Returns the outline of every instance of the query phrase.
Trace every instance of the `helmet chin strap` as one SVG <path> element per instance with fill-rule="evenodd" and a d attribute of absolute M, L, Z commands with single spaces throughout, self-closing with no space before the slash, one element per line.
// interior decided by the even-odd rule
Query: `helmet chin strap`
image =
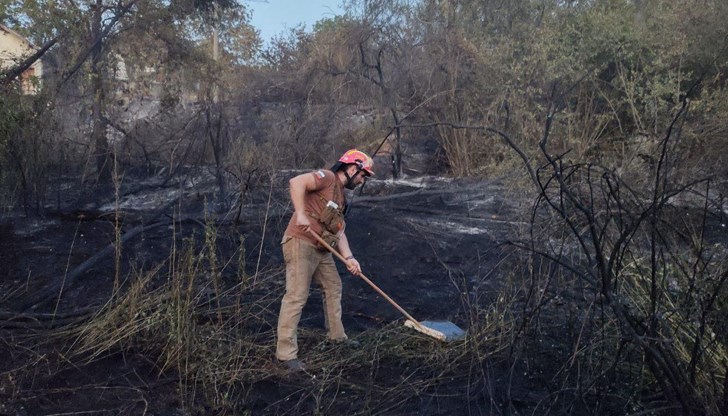
<path fill-rule="evenodd" d="M 345 182 L 344 187 L 350 190 L 354 190 L 357 186 L 354 182 L 354 178 L 363 170 L 359 168 L 357 168 L 357 170 L 355 174 L 351 176 L 349 175 L 347 170 L 344 170 L 343 172 L 347 179 L 346 184 Z"/>
<path fill-rule="evenodd" d="M 356 184 L 354 182 L 354 178 L 358 173 L 359 171 L 352 176 L 349 175 L 347 171 L 344 171 L 344 175 L 346 176 L 347 180 L 345 184 L 344 183 L 344 187 L 350 190 L 352 190 L 356 188 Z"/>

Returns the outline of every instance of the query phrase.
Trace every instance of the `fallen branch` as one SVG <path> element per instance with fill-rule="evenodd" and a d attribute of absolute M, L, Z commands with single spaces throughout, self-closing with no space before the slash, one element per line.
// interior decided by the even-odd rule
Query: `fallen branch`
<path fill-rule="evenodd" d="M 44 303 L 62 295 L 63 288 L 71 285 L 77 278 L 104 258 L 113 254 L 115 250 L 115 244 L 111 243 L 103 249 L 77 267 L 72 271 L 62 278 L 58 278 L 38 294 L 32 299 L 22 304 L 20 308 L 24 311 L 35 308 Z M 129 231 L 121 238 L 120 243 L 122 245 L 137 235 L 143 232 L 169 223 L 168 220 L 147 225 L 141 225 Z"/>
<path fill-rule="evenodd" d="M 47 313 L 20 313 L 5 311 L 0 311 L 0 329 L 24 329 L 28 330 L 43 329 L 52 329 L 81 321 L 91 316 L 93 312 L 90 308 L 66 313 L 59 314 Z"/>
<path fill-rule="evenodd" d="M 427 190 L 419 189 L 419 190 L 408 192 L 394 194 L 382 196 L 373 196 L 357 197 L 356 200 L 357 203 L 364 202 L 378 202 L 385 201 L 402 198 L 419 195 L 425 195 L 442 194 L 448 191 L 442 190 Z"/>
<path fill-rule="evenodd" d="M 77 278 L 104 258 L 113 254 L 116 248 L 114 242 L 110 244 L 66 275 L 55 279 L 43 290 L 31 299 L 23 303 L 19 308 L 24 312 L 33 309 L 46 302 L 54 298 L 60 299 L 64 288 L 71 285 Z M 163 214 L 166 210 L 178 201 L 172 200 L 154 214 L 147 223 L 138 226 L 130 230 L 121 237 L 120 244 L 122 245 L 137 235 L 143 232 L 160 226 L 169 224 L 169 221 L 163 221 L 154 223 L 150 223 Z"/>
<path fill-rule="evenodd" d="M 19 77 L 25 71 L 42 58 L 45 53 L 58 42 L 61 37 L 61 34 L 49 40 L 38 50 L 33 54 L 14 67 L 7 70 L 7 71 L 0 73 L 0 85 L 8 85 Z"/>

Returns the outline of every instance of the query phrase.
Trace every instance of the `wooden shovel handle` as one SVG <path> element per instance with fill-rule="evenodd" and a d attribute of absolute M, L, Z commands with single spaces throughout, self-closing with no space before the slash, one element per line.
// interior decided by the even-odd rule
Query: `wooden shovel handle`
<path fill-rule="evenodd" d="M 415 319 L 401 307 L 397 303 L 361 272 L 356 275 L 369 285 L 378 293 L 383 297 L 407 318 L 419 327 L 423 327 L 421 323 Z M 335 250 L 313 230 L 309 229 L 309 231 L 317 241 L 340 260 L 346 264 L 348 264 L 348 262 L 339 252 Z"/>

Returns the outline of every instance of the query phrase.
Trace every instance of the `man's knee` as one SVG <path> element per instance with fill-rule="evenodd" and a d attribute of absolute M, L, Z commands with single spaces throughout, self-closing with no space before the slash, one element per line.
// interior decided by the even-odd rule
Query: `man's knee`
<path fill-rule="evenodd" d="M 332 282 L 324 288 L 324 293 L 325 291 L 326 296 L 332 300 L 340 300 L 342 296 L 343 289 L 340 282 Z"/>
<path fill-rule="evenodd" d="M 301 308 L 306 304 L 308 297 L 308 293 L 289 292 L 287 291 L 284 296 L 282 301 L 283 305 L 285 305 L 290 307 Z"/>

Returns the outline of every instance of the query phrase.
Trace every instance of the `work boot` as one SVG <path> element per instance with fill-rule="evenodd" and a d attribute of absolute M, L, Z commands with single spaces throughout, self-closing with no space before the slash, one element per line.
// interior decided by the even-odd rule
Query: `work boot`
<path fill-rule="evenodd" d="M 289 371 L 294 372 L 299 372 L 307 370 L 303 362 L 299 359 L 292 359 L 290 360 L 282 361 L 283 366 L 287 368 Z"/>

